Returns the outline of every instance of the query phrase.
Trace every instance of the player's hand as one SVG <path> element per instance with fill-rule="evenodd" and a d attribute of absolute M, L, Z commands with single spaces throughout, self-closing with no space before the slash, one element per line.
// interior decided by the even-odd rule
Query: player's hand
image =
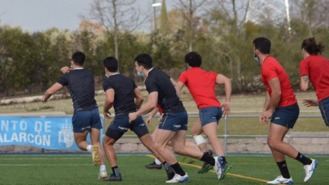
<path fill-rule="evenodd" d="M 151 122 L 153 117 L 153 115 L 152 117 L 151 115 L 147 117 L 146 122 L 148 126 Z"/>
<path fill-rule="evenodd" d="M 71 70 L 71 68 L 67 66 L 65 66 L 61 68 L 60 71 L 64 74 L 69 73 Z"/>
<path fill-rule="evenodd" d="M 131 112 L 133 113 L 129 113 L 129 122 L 131 122 L 137 119 L 137 113 L 135 112 Z"/>
<path fill-rule="evenodd" d="M 273 112 L 272 110 L 265 110 L 267 111 L 263 111 L 260 116 L 259 121 L 262 123 L 269 123 L 270 120 L 272 116 Z"/>
<path fill-rule="evenodd" d="M 304 99 L 303 102 L 304 105 L 308 107 L 314 106 L 318 106 L 319 105 L 317 101 L 316 100 L 308 99 Z"/>
<path fill-rule="evenodd" d="M 159 113 L 159 120 L 161 120 L 163 118 L 164 114 L 165 113 Z"/>
<path fill-rule="evenodd" d="M 41 99 L 41 100 L 43 103 L 47 102 L 47 100 L 45 96 L 44 95 Z"/>
<path fill-rule="evenodd" d="M 108 119 L 111 119 L 111 113 L 109 111 L 105 111 L 103 112 L 104 118 Z"/>
<path fill-rule="evenodd" d="M 224 102 L 222 105 L 223 112 L 226 117 L 230 112 L 230 102 Z"/>

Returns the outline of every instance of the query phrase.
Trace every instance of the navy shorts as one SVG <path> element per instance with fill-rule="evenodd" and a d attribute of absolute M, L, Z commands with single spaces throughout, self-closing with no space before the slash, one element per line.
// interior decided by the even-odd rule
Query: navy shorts
<path fill-rule="evenodd" d="M 139 138 L 149 133 L 148 129 L 144 121 L 141 116 L 137 117 L 138 118 L 134 121 L 130 123 L 129 120 L 128 114 L 118 114 L 120 115 L 116 115 L 110 126 L 108 128 L 105 135 L 115 140 L 117 140 L 122 137 L 122 135 L 130 129 L 131 130 L 136 134 Z"/>
<path fill-rule="evenodd" d="M 181 112 L 177 113 L 165 113 L 162 118 L 159 125 L 158 129 L 169 130 L 175 132 L 182 130 L 187 130 L 188 118 L 187 113 L 185 112 Z"/>
<path fill-rule="evenodd" d="M 293 128 L 298 118 L 299 114 L 299 108 L 298 104 L 294 104 L 289 106 L 281 107 L 276 108 L 276 109 L 272 115 L 271 122 L 272 123 L 276 124 L 281 125 L 288 128 Z"/>
<path fill-rule="evenodd" d="M 97 107 L 90 110 L 86 110 L 76 111 L 73 115 L 72 119 L 73 127 L 73 131 L 76 133 L 80 133 L 86 131 L 86 130 L 90 132 L 91 128 L 102 129 L 102 126 L 100 117 L 99 112 Z"/>
<path fill-rule="evenodd" d="M 319 106 L 321 113 L 323 119 L 327 127 L 328 126 L 329 128 L 329 98 L 322 100 L 319 102 Z"/>
<path fill-rule="evenodd" d="M 223 112 L 221 108 L 222 107 L 209 107 L 205 108 L 201 108 L 199 111 L 199 116 L 201 123 L 202 126 L 205 126 L 207 124 L 212 123 L 214 122 L 218 124 L 218 123 L 222 116 Z"/>

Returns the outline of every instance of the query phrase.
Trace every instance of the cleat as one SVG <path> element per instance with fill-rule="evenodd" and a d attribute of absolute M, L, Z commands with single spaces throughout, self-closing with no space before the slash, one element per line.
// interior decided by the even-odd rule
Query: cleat
<path fill-rule="evenodd" d="M 204 162 L 201 168 L 198 172 L 199 174 L 203 174 L 208 172 L 209 170 L 213 168 L 213 166 L 205 162 L 205 164 Z"/>
<path fill-rule="evenodd" d="M 122 179 L 121 174 L 115 175 L 116 174 L 111 174 L 109 178 L 107 179 L 110 181 L 122 181 Z"/>
<path fill-rule="evenodd" d="M 103 171 L 99 172 L 98 178 L 99 180 L 108 181 L 109 179 L 109 177 L 106 171 Z"/>
<path fill-rule="evenodd" d="M 201 168 L 198 172 L 199 174 L 203 174 L 208 172 L 214 167 L 212 165 L 205 162 L 205 164 L 204 162 Z M 208 150 L 207 153 L 212 156 L 213 154 L 214 153 L 210 150 Z"/>
<path fill-rule="evenodd" d="M 215 161 L 214 171 L 215 171 L 219 180 L 225 179 L 224 178 L 226 174 L 230 168 L 227 163 L 227 162 L 222 161 L 219 157 L 214 157 Z"/>
<path fill-rule="evenodd" d="M 167 180 L 168 180 L 172 179 L 175 175 L 175 172 L 172 167 L 171 167 L 167 164 L 165 164 L 164 166 L 165 172 L 166 170 Z"/>
<path fill-rule="evenodd" d="M 161 169 L 162 168 L 162 164 L 157 164 L 153 161 L 152 163 L 145 165 L 145 168 L 150 169 Z"/>
<path fill-rule="evenodd" d="M 285 178 L 281 176 L 278 176 L 278 177 L 271 181 L 268 181 L 265 183 L 270 184 L 275 184 L 273 185 L 279 184 L 292 185 L 293 183 L 293 179 L 291 178 Z"/>
<path fill-rule="evenodd" d="M 101 161 L 100 160 L 99 148 L 100 150 L 99 145 L 93 145 L 92 148 L 92 160 L 95 166 L 96 164 L 96 166 L 100 165 Z"/>
<path fill-rule="evenodd" d="M 317 167 L 318 163 L 318 161 L 314 159 L 312 159 L 312 163 L 308 165 L 304 165 L 305 175 L 304 182 L 307 182 L 312 176 Z"/>
<path fill-rule="evenodd" d="M 168 180 L 165 182 L 171 184 L 174 183 L 184 183 L 188 182 L 188 176 L 187 172 L 184 176 L 178 175 L 180 174 L 175 174 L 173 178 L 169 180 Z"/>

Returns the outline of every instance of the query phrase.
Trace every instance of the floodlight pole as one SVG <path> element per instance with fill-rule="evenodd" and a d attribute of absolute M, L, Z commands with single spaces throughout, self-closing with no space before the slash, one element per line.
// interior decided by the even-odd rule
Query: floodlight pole
<path fill-rule="evenodd" d="M 288 31 L 290 35 L 291 32 L 291 26 L 290 13 L 290 9 L 289 0 L 285 0 L 285 3 L 286 15 L 288 26 Z"/>
<path fill-rule="evenodd" d="M 156 15 L 156 8 L 162 5 L 161 4 L 161 3 L 155 1 L 157 0 L 153 0 L 152 6 L 153 8 L 153 18 L 154 32 L 157 30 L 157 26 Z"/>

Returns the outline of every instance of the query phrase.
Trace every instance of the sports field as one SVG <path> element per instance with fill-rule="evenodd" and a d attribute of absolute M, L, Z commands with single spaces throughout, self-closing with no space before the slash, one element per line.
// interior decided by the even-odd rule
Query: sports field
<path fill-rule="evenodd" d="M 45 185 L 71 185 L 75 184 L 79 185 L 108 184 L 133 185 L 144 185 L 165 184 L 165 173 L 161 170 L 149 170 L 144 168 L 144 165 L 152 160 L 150 156 L 144 155 L 120 155 L 119 160 L 120 167 L 124 178 L 122 182 L 104 182 L 97 180 L 98 168 L 91 164 L 91 159 L 89 155 L 0 155 L 0 184 Z M 247 156 L 236 155 L 227 157 L 232 167 L 227 176 L 224 180 L 220 181 L 216 180 L 216 175 L 212 172 L 205 174 L 197 174 L 197 168 L 201 163 L 185 158 L 179 158 L 190 177 L 189 185 L 215 185 L 219 184 L 226 185 L 250 185 L 265 184 L 264 182 L 275 177 L 279 174 L 277 169 L 270 156 L 266 155 L 262 156 L 255 156 L 249 155 Z M 308 184 L 311 185 L 327 185 L 329 182 L 329 157 L 319 156 L 312 156 L 319 160 L 319 165 L 316 172 Z M 288 160 L 288 164 L 296 185 L 302 185 L 304 172 L 300 164 L 292 160 Z"/>

